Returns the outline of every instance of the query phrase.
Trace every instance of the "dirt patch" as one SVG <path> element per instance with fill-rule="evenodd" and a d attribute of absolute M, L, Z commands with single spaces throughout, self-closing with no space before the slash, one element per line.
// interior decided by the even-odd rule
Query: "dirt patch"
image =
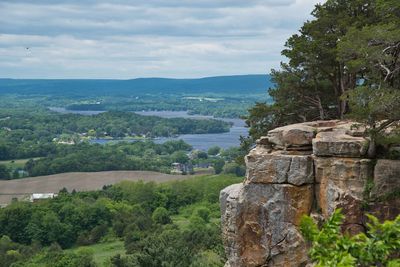
<path fill-rule="evenodd" d="M 137 181 L 141 180 L 145 181 L 164 182 L 174 180 L 180 180 L 187 179 L 195 175 L 170 175 L 161 173 L 146 171 L 106 171 L 104 172 L 75 172 L 35 177 L 13 180 L 0 181 L 0 205 L 10 203 L 12 199 L 16 197 L 20 199 L 34 193 L 56 193 L 64 187 L 71 191 L 74 189 L 77 191 L 87 191 L 100 189 L 105 185 L 109 185 L 117 183 L 121 181 Z"/>

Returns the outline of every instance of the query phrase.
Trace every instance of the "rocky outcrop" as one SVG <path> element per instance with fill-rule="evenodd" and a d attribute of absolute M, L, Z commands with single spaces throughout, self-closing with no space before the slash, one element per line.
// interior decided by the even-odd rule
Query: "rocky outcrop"
<path fill-rule="evenodd" d="M 223 190 L 221 194 L 222 204 L 225 211 L 222 222 L 227 250 L 227 254 L 229 255 L 228 266 L 261 266 L 273 259 L 274 266 L 285 266 L 286 258 L 297 258 L 298 261 L 306 262 L 307 258 L 303 251 L 306 245 L 297 229 L 302 215 L 310 213 L 312 204 L 313 194 L 311 185 L 297 186 L 286 184 L 268 184 L 270 185 L 250 183 L 246 184 L 236 185 Z"/>
<path fill-rule="evenodd" d="M 261 148 L 252 150 L 246 157 L 247 174 L 247 181 L 250 183 L 257 183 L 272 184 L 277 183 L 281 184 L 285 183 L 289 184 L 298 185 L 313 183 L 314 179 L 313 174 L 313 161 L 310 155 L 297 155 L 280 151 L 269 152 L 270 150 L 260 147 Z"/>
<path fill-rule="evenodd" d="M 305 214 L 327 219 L 336 208 L 341 208 L 346 217 L 342 230 L 351 233 L 363 232 L 365 223 L 364 212 L 369 211 L 382 218 L 390 219 L 399 213 L 399 199 L 387 197 L 399 192 L 400 180 L 400 161 L 382 160 L 374 161 L 364 158 L 368 147 L 368 140 L 362 137 L 363 128 L 350 122 L 334 120 L 336 121 L 318 121 L 291 125 L 275 129 L 257 141 L 257 145 L 245 158 L 247 167 L 246 178 L 243 183 L 230 186 L 221 191 L 222 228 L 226 252 L 228 259 L 225 267 L 264 266 L 305 266 L 308 262 L 307 252 L 308 248 L 299 231 L 300 218 Z"/>
<path fill-rule="evenodd" d="M 372 178 L 373 172 L 373 165 L 371 160 L 366 159 L 329 157 L 325 158 L 314 157 L 315 166 L 316 204 L 320 208 L 322 215 L 326 218 L 330 216 L 336 208 L 341 208 L 346 216 L 344 224 L 346 230 L 353 232 L 357 232 L 362 229 L 363 217 L 362 207 L 363 203 L 364 193 L 368 180 Z"/>

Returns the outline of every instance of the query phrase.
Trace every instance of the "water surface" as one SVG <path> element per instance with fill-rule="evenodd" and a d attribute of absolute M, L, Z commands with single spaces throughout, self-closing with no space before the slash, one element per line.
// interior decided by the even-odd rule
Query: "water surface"
<path fill-rule="evenodd" d="M 229 132 L 224 133 L 202 134 L 186 134 L 175 137 L 163 137 L 152 139 L 156 143 L 163 143 L 170 140 L 182 140 L 191 145 L 194 149 L 205 150 L 213 146 L 218 146 L 225 149 L 231 147 L 240 146 L 240 136 L 248 136 L 248 128 L 245 127 L 245 122 L 241 119 L 215 118 L 211 116 L 197 115 L 190 115 L 185 111 L 143 111 L 134 113 L 145 116 L 157 116 L 165 118 L 180 118 L 203 119 L 216 119 L 225 121 L 233 124 Z M 64 114 L 69 113 L 85 115 L 95 115 L 106 111 L 92 111 L 68 110 L 64 108 L 52 107 L 50 110 Z M 100 139 L 91 140 L 92 143 L 107 144 L 106 143 L 119 141 L 120 140 Z M 144 139 L 131 139 L 128 141 L 133 142 L 141 141 Z"/>

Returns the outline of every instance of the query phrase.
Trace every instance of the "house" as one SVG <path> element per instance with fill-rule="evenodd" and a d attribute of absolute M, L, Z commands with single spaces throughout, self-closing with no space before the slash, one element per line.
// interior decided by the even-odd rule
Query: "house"
<path fill-rule="evenodd" d="M 185 174 L 192 173 L 194 172 L 193 165 L 190 163 L 185 163 L 187 164 L 181 163 L 179 163 L 175 162 L 177 163 L 172 163 L 172 168 L 171 173 L 181 174 Z"/>
<path fill-rule="evenodd" d="M 31 194 L 30 198 L 30 202 L 36 202 L 41 200 L 50 199 L 54 198 L 58 196 L 58 194 L 54 193 L 33 193 L 35 194 Z"/>
<path fill-rule="evenodd" d="M 199 163 L 194 165 L 194 168 L 199 168 L 206 169 L 212 167 L 212 163 L 210 162 L 201 162 Z"/>

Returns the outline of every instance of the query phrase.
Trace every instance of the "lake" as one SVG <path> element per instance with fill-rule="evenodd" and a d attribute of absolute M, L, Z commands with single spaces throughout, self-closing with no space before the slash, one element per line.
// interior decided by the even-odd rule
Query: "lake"
<path fill-rule="evenodd" d="M 218 146 L 225 149 L 231 147 L 240 146 L 240 136 L 248 136 L 248 128 L 246 128 L 244 120 L 240 119 L 213 118 L 233 123 L 233 126 L 231 127 L 229 132 L 213 134 L 186 134 L 175 137 L 161 137 L 152 140 L 156 143 L 163 143 L 170 140 L 182 140 L 191 145 L 194 149 L 205 150 L 213 146 Z M 165 118 L 175 118 L 179 117 L 181 118 L 204 119 L 212 119 L 212 116 L 194 115 L 190 115 L 185 111 L 143 111 L 141 112 L 134 112 L 140 115 L 149 116 L 157 116 Z M 105 111 L 89 111 L 67 110 L 64 108 L 56 108 L 54 107 L 49 110 L 62 113 L 71 113 L 85 115 L 95 115 Z M 118 140 L 100 139 L 91 140 L 92 143 L 104 144 L 110 142 L 116 141 Z M 133 139 L 130 141 L 135 142 L 140 140 Z"/>

